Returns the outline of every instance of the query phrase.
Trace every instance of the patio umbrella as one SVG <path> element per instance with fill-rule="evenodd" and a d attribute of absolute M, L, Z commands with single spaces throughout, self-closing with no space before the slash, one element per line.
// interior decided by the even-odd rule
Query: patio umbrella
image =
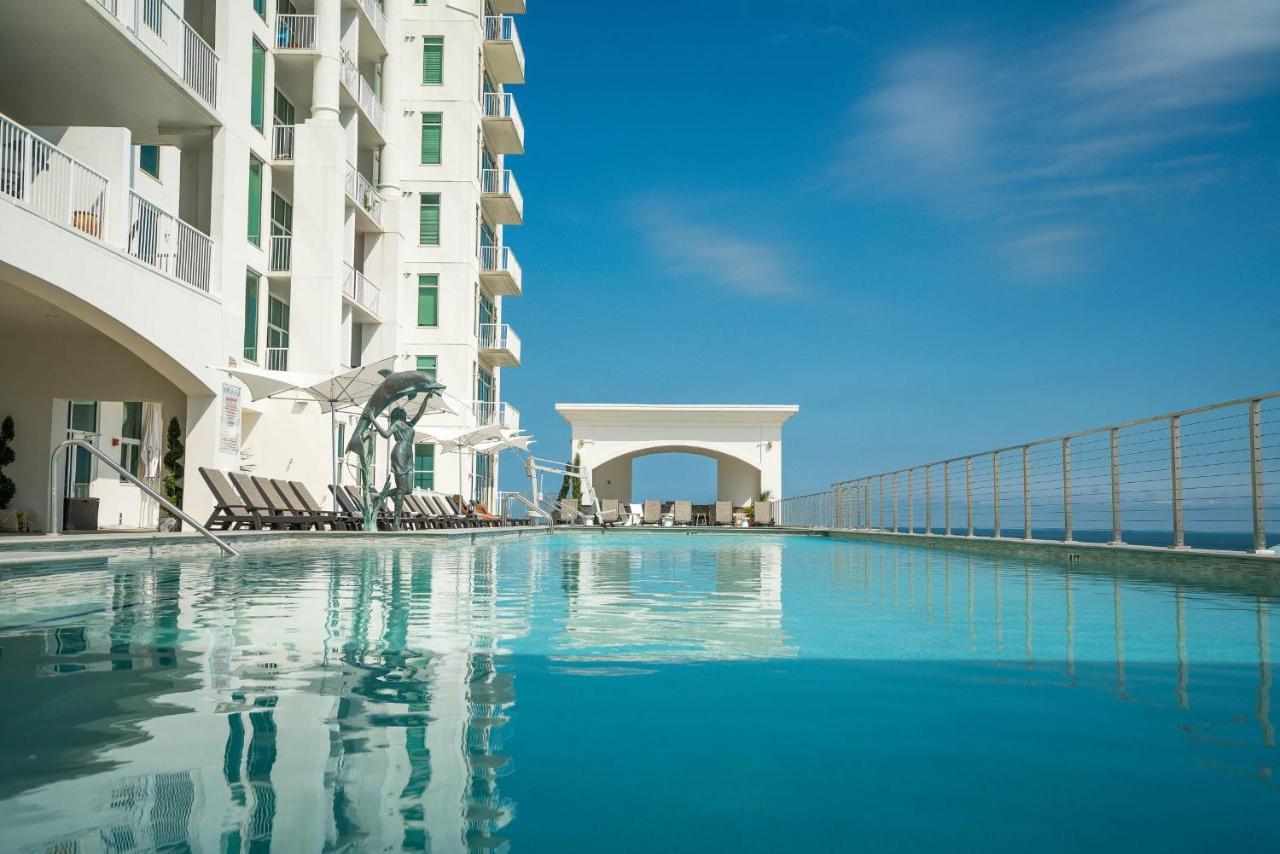
<path fill-rule="evenodd" d="M 162 445 L 164 431 L 160 405 L 145 401 L 142 406 L 142 426 L 139 454 L 139 476 L 153 488 L 160 489 L 158 482 L 163 454 Z M 143 492 L 143 501 L 140 507 L 142 516 L 139 520 L 140 527 L 150 520 L 152 500 Z"/>
<path fill-rule="evenodd" d="M 419 435 L 429 439 L 440 446 L 442 453 L 454 452 L 458 454 L 459 464 L 459 493 L 465 495 L 463 469 L 464 453 L 479 446 L 505 439 L 503 429 L 496 426 L 484 426 L 486 427 L 422 428 L 418 430 Z"/>

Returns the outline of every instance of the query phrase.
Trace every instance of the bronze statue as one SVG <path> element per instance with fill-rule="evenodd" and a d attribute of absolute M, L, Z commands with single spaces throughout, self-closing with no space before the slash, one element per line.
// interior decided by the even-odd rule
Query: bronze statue
<path fill-rule="evenodd" d="M 345 451 L 357 455 L 359 462 L 359 475 L 363 504 L 363 528 L 367 531 L 377 530 L 377 511 L 387 497 L 395 496 L 395 528 L 400 529 L 404 498 L 413 489 L 412 478 L 414 463 L 414 428 L 425 412 L 431 397 L 442 392 L 446 388 L 421 371 L 392 372 L 385 370 L 378 372 L 385 378 L 365 405 Z M 390 470 L 384 488 L 375 495 L 371 477 L 373 446 L 371 433 L 375 432 L 384 438 L 391 439 Z M 388 425 L 385 429 L 376 420 L 388 406 L 401 400 L 413 401 L 420 394 L 424 395 L 421 405 L 411 421 L 403 407 L 395 406 L 388 414 Z"/>

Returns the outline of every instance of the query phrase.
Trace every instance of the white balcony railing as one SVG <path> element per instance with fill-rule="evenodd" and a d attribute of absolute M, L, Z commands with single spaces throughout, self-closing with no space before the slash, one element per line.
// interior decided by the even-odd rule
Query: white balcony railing
<path fill-rule="evenodd" d="M 354 202 L 367 212 L 374 222 L 380 224 L 381 208 L 381 197 L 371 182 L 360 173 L 353 164 L 347 163 L 346 193 Z"/>
<path fill-rule="evenodd" d="M 482 101 L 483 117 L 487 119 L 504 119 L 510 121 L 515 135 L 518 139 L 522 149 L 525 133 L 523 123 L 513 95 L 507 92 L 485 92 Z"/>
<path fill-rule="evenodd" d="M 510 15 L 497 15 L 484 17 L 485 41 L 509 43 L 521 70 L 525 65 L 525 56 L 519 36 L 515 18 Z"/>
<path fill-rule="evenodd" d="M 316 49 L 316 15 L 286 14 L 276 14 L 276 38 L 275 49 L 281 51 L 312 51 Z"/>
<path fill-rule="evenodd" d="M 386 45 L 386 23 L 385 16 L 380 4 L 375 0 L 357 0 L 357 4 L 364 12 L 381 41 Z"/>
<path fill-rule="evenodd" d="M 292 247 L 292 236 L 288 234 L 272 234 L 270 238 L 269 261 L 269 269 L 273 272 L 287 272 L 291 270 Z"/>
<path fill-rule="evenodd" d="M 508 403 L 502 402 L 476 401 L 472 409 L 479 427 L 496 426 L 512 430 L 519 430 L 520 414 L 515 407 Z"/>
<path fill-rule="evenodd" d="M 274 125 L 272 136 L 272 155 L 274 160 L 281 161 L 292 161 L 294 158 L 295 126 L 291 125 Z"/>
<path fill-rule="evenodd" d="M 371 123 L 381 133 L 383 128 L 384 110 L 382 103 L 369 84 L 359 72 L 358 68 L 347 54 L 343 52 L 342 59 L 342 77 L 343 83 Z"/>
<path fill-rule="evenodd" d="M 505 273 L 511 278 L 516 289 L 520 290 L 522 286 L 522 271 L 514 254 L 509 247 L 501 246 L 482 246 L 480 254 L 481 273 Z"/>
<path fill-rule="evenodd" d="M 265 366 L 267 370 L 288 371 L 288 347 L 265 348 Z"/>
<path fill-rule="evenodd" d="M 0 196 L 30 209 L 42 217 L 57 223 L 75 228 L 94 238 L 102 240 L 105 234 L 109 183 L 106 178 L 20 125 L 0 114 Z"/>
<path fill-rule="evenodd" d="M 213 250 L 212 239 L 187 223 L 139 196 L 131 190 L 129 198 L 129 225 L 127 250 L 129 254 L 163 273 L 205 292 L 210 291 Z"/>
<path fill-rule="evenodd" d="M 504 224 L 515 224 L 521 222 L 523 217 L 523 199 L 522 194 L 511 170 L 503 169 L 482 169 L 481 174 L 481 194 L 497 202 L 494 206 L 495 221 Z"/>
<path fill-rule="evenodd" d="M 161 61 L 180 76 L 186 85 L 202 100 L 211 107 L 217 108 L 219 59 L 215 51 L 186 21 L 176 9 L 163 0 L 97 0 L 97 3 L 128 29 Z"/>
<path fill-rule="evenodd" d="M 380 298 L 380 289 L 364 276 L 361 272 L 354 269 L 351 265 L 346 265 L 346 275 L 343 286 L 343 292 L 346 297 L 365 309 L 372 315 L 377 316 Z"/>
<path fill-rule="evenodd" d="M 479 328 L 479 346 L 481 350 L 504 351 L 510 354 L 511 360 L 518 363 L 520 361 L 521 343 L 520 339 L 508 324 L 481 324 Z"/>

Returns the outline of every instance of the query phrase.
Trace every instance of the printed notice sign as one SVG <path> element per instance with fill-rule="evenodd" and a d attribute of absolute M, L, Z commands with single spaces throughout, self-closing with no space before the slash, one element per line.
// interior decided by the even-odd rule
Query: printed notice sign
<path fill-rule="evenodd" d="M 241 391 L 238 385 L 222 384 L 222 402 L 220 440 L 220 449 L 222 453 L 239 455 L 240 450 L 241 426 L 241 402 L 240 397 Z"/>

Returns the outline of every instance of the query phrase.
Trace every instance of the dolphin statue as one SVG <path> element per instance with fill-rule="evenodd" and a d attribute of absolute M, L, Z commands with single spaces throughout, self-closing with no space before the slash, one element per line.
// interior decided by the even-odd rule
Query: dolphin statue
<path fill-rule="evenodd" d="M 433 395 L 441 392 L 446 388 L 421 371 L 406 371 L 395 373 L 388 369 L 384 369 L 377 372 L 385 378 L 366 403 L 345 449 L 346 453 L 362 454 L 365 438 L 372 426 L 374 418 L 381 414 L 392 403 L 401 398 L 412 399 L 419 394 Z"/>

